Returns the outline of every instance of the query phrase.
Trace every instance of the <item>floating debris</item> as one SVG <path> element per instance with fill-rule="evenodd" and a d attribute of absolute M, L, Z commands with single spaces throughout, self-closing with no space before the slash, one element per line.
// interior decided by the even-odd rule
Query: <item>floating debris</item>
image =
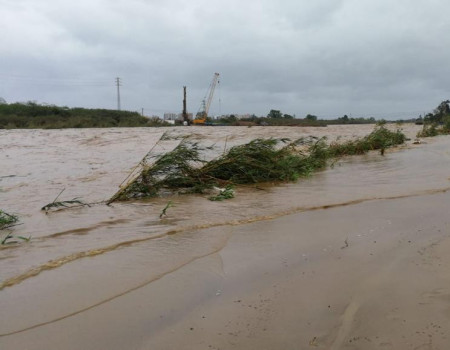
<path fill-rule="evenodd" d="M 51 209 L 60 209 L 77 207 L 82 206 L 91 206 L 87 203 L 85 203 L 81 201 L 77 198 L 71 199 L 73 200 L 61 201 L 56 201 L 65 190 L 65 188 L 64 188 L 51 203 L 47 204 L 40 209 L 46 212 L 46 213 Z"/>
<path fill-rule="evenodd" d="M 223 189 L 219 189 L 219 194 L 218 194 L 215 196 L 210 197 L 209 200 L 214 201 L 222 201 L 228 199 L 234 198 L 234 191 L 233 186 L 229 185 L 227 187 Z"/>

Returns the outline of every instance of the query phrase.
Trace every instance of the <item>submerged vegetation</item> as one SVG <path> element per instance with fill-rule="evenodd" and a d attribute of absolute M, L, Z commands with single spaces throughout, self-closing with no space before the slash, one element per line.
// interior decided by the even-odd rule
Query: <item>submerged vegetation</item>
<path fill-rule="evenodd" d="M 370 134 L 360 139 L 347 141 L 341 144 L 336 142 L 331 144 L 329 147 L 330 156 L 335 157 L 346 155 L 350 155 L 363 154 L 372 150 L 380 150 L 381 154 L 384 154 L 384 150 L 395 145 L 403 144 L 406 140 L 406 136 L 398 129 L 394 132 L 389 130 L 383 126 L 379 126 Z"/>
<path fill-rule="evenodd" d="M 0 210 L 0 245 L 6 245 L 18 243 L 21 241 L 30 241 L 31 237 L 16 236 L 11 233 L 13 232 L 8 232 L 3 235 L 1 232 L 16 225 L 19 220 L 16 215 L 9 214 L 2 210 Z"/>
<path fill-rule="evenodd" d="M 425 124 L 424 123 L 423 128 L 417 135 L 417 137 L 432 137 L 440 135 L 449 135 L 450 133 L 450 115 L 443 124 L 438 124 L 434 123 L 430 124 Z"/>
<path fill-rule="evenodd" d="M 166 205 L 162 210 L 159 217 L 160 219 L 167 215 L 167 210 L 172 207 L 173 207 L 173 205 L 172 201 L 169 201 Z"/>
<path fill-rule="evenodd" d="M 0 211 L 0 230 L 2 230 L 10 227 L 14 225 L 18 222 L 18 217 L 14 215 L 6 213 L 5 211 L 1 210 Z"/>
<path fill-rule="evenodd" d="M 363 154 L 371 150 L 380 150 L 382 154 L 386 148 L 401 144 L 405 141 L 406 137 L 400 130 L 391 131 L 380 124 L 371 134 L 361 139 L 347 142 L 342 144 L 334 143 L 328 145 L 325 138 L 303 138 L 293 141 L 286 139 L 256 139 L 246 144 L 233 147 L 219 157 L 207 162 L 201 156 L 202 148 L 197 144 L 185 139 L 175 148 L 170 152 L 164 154 L 151 165 L 145 166 L 135 179 L 117 193 L 109 202 L 134 198 L 153 197 L 167 193 L 204 193 L 215 186 L 230 186 L 234 184 L 250 184 L 266 182 L 283 182 L 294 181 L 301 177 L 305 177 L 326 166 L 328 160 L 346 155 Z M 233 188 L 228 187 L 228 192 L 222 191 L 222 198 L 234 196 Z"/>
<path fill-rule="evenodd" d="M 48 212 L 49 210 L 54 209 L 67 208 L 75 206 L 89 206 L 89 204 L 85 203 L 80 200 L 76 198 L 73 198 L 75 199 L 64 201 L 54 201 L 42 207 L 41 210 Z"/>
<path fill-rule="evenodd" d="M 65 188 L 63 188 L 52 202 L 47 204 L 41 208 L 41 210 L 46 212 L 47 214 L 49 210 L 54 209 L 56 210 L 59 209 L 87 206 L 90 206 L 90 204 L 82 202 L 79 198 L 75 198 L 71 200 L 61 201 L 57 201 L 58 199 L 65 190 Z"/>
<path fill-rule="evenodd" d="M 4 245 L 20 243 L 22 241 L 28 242 L 31 240 L 31 236 L 29 237 L 19 236 L 15 236 L 11 234 L 13 233 L 7 233 L 6 236 L 1 239 L 0 244 L 0 245 Z"/>
<path fill-rule="evenodd" d="M 438 107 L 436 107 L 433 113 L 428 113 L 422 121 L 423 125 L 423 129 L 416 135 L 419 137 L 431 137 L 439 135 L 446 135 L 450 134 L 450 101 L 446 100 L 441 102 Z"/>

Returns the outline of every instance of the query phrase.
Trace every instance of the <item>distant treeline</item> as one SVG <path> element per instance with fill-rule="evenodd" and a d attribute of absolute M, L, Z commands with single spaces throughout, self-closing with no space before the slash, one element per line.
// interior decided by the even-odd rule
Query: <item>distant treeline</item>
<path fill-rule="evenodd" d="M 135 127 L 156 126 L 163 125 L 163 122 L 155 119 L 150 120 L 136 112 L 101 109 L 70 108 L 51 105 L 41 105 L 34 102 L 23 103 L 0 104 L 0 129 L 28 128 L 30 129 L 83 128 L 122 127 Z"/>
<path fill-rule="evenodd" d="M 258 125 L 281 126 L 313 126 L 317 127 L 330 125 L 345 124 L 374 124 L 386 121 L 382 119 L 377 121 L 374 117 L 366 118 L 352 118 L 345 115 L 336 119 L 319 119 L 317 116 L 309 114 L 304 118 L 297 118 L 294 116 L 288 114 L 284 114 L 278 110 L 271 110 L 266 117 L 260 117 L 253 115 L 247 118 L 238 119 L 236 116 L 232 115 L 219 119 L 219 123 L 230 125 Z M 400 120 L 395 122 L 415 122 L 415 119 L 409 119 L 407 120 Z"/>
<path fill-rule="evenodd" d="M 149 119 L 136 112 L 101 109 L 71 108 L 52 105 L 44 105 L 33 102 L 6 104 L 0 97 L 0 129 L 13 129 L 17 128 L 40 129 L 81 128 L 126 127 L 169 126 L 171 125 L 156 117 Z M 316 116 L 309 114 L 302 119 L 288 114 L 284 114 L 278 110 L 270 110 L 267 116 L 259 116 L 253 115 L 247 118 L 238 118 L 234 115 L 228 115 L 217 120 L 207 119 L 209 125 L 236 125 L 287 126 L 314 126 L 318 127 L 339 124 L 374 124 L 384 120 L 377 120 L 373 117 L 367 118 L 353 118 L 346 115 L 336 119 L 320 119 Z M 436 119 L 432 113 L 424 118 L 426 122 Z M 417 122 L 416 119 L 397 120 L 396 122 Z M 442 105 L 448 106 L 445 100 Z M 183 123 L 178 121 L 177 126 Z"/>

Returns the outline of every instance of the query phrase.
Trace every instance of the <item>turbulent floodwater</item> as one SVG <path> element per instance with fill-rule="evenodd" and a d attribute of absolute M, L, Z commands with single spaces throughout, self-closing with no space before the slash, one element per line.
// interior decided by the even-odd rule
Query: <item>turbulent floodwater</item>
<path fill-rule="evenodd" d="M 0 248 L 0 304 L 18 295 L 25 296 L 11 311 L 18 317 L 0 318 L 0 336 L 61 319 L 84 311 L 143 286 L 198 258 L 212 254 L 222 248 L 236 225 L 280 216 L 296 212 L 383 198 L 404 197 L 445 190 L 450 187 L 449 174 L 450 140 L 446 137 L 433 138 L 420 145 L 408 145 L 382 156 L 377 153 L 341 159 L 332 166 L 296 183 L 239 187 L 233 200 L 211 203 L 206 196 L 180 196 L 107 205 L 101 204 L 61 211 L 45 213 L 39 209 L 49 203 L 64 189 L 58 200 L 81 199 L 86 202 L 100 202 L 112 197 L 119 185 L 166 131 L 173 136 L 187 135 L 206 146 L 214 146 L 210 158 L 226 149 L 258 137 L 286 137 L 294 139 L 304 136 L 327 136 L 329 141 L 363 136 L 371 132 L 373 125 L 357 126 L 331 126 L 324 128 L 269 127 L 206 127 L 102 129 L 30 130 L 0 130 L 0 209 L 18 216 L 22 224 L 14 228 L 14 234 L 33 237 L 31 242 Z M 402 128 L 413 139 L 420 127 L 409 125 Z M 158 217 L 169 199 L 175 204 L 163 218 Z M 30 290 L 40 290 L 39 299 L 26 297 Z M 169 151 L 174 144 L 159 144 L 159 152 Z M 45 289 L 53 290 L 53 298 L 46 298 Z M 25 311 L 28 317 L 19 317 Z"/>

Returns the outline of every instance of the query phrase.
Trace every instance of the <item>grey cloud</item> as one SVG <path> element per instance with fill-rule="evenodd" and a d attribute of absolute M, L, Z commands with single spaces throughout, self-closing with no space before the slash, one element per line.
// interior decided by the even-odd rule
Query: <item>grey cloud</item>
<path fill-rule="evenodd" d="M 266 114 L 272 107 L 299 116 L 310 113 L 326 116 L 340 116 L 351 111 L 355 114 L 379 113 L 396 117 L 399 112 L 410 113 L 434 108 L 443 99 L 448 99 L 449 48 L 447 36 L 450 26 L 447 16 L 450 4 L 443 0 L 420 1 L 356 0 L 277 1 L 271 0 L 230 1 L 120 0 L 81 0 L 69 3 L 53 0 L 4 0 L 0 2 L 3 14 L 0 29 L 6 35 L 1 49 L 0 74 L 4 83 L 0 86 L 0 96 L 9 101 L 33 100 L 66 105 L 115 108 L 114 78 L 119 75 L 123 80 L 123 108 L 139 111 L 142 106 L 161 115 L 163 110 L 178 111 L 182 85 L 188 85 L 189 105 L 193 111 L 203 97 L 214 72 L 221 73 L 221 112 Z"/>

